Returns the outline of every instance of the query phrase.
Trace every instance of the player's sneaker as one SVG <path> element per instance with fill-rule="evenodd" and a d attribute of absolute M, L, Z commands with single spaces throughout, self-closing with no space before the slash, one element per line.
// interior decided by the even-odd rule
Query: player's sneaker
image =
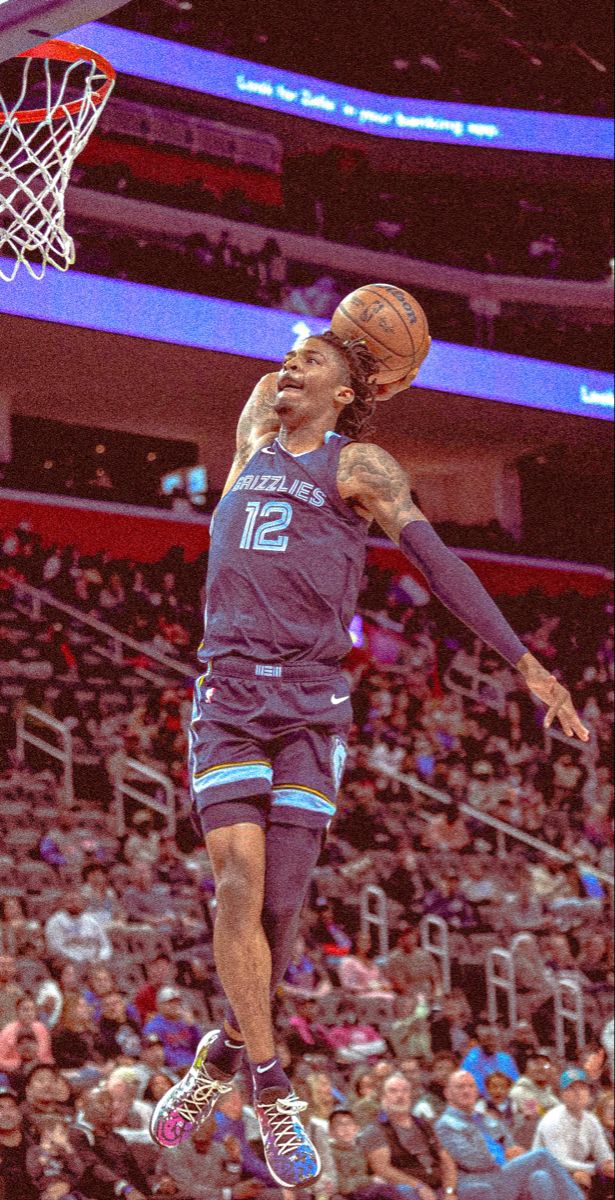
<path fill-rule="evenodd" d="M 193 1064 L 184 1077 L 159 1100 L 153 1112 L 150 1123 L 151 1136 L 158 1145 L 172 1148 L 189 1139 L 196 1127 L 209 1117 L 220 1097 L 232 1090 L 232 1080 L 213 1077 L 206 1069 L 207 1048 L 217 1039 L 219 1030 L 212 1030 L 200 1041 Z"/>
<path fill-rule="evenodd" d="M 261 1132 L 266 1162 L 270 1172 L 280 1187 L 291 1188 L 314 1182 L 320 1174 L 321 1166 L 319 1155 L 299 1119 L 299 1113 L 307 1108 L 307 1104 L 299 1099 L 294 1092 L 284 1094 L 272 1088 L 267 1090 L 253 1101 Z"/>

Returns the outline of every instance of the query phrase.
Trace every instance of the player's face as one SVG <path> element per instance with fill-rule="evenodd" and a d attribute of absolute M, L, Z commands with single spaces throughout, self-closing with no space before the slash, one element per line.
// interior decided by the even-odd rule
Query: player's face
<path fill-rule="evenodd" d="M 316 337 L 308 337 L 286 355 L 278 375 L 278 384 L 275 410 L 284 425 L 295 425 L 326 411 L 328 407 L 335 411 L 335 406 L 351 402 L 354 397 L 344 366 L 334 348 Z"/>

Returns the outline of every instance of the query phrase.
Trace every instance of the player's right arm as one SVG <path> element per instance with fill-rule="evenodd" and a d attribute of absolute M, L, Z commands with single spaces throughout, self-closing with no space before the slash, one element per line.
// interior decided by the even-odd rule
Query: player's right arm
<path fill-rule="evenodd" d="M 239 418 L 236 435 L 236 449 L 231 468 L 222 493 L 223 497 L 230 490 L 251 457 L 260 447 L 273 439 L 280 429 L 280 420 L 274 409 L 278 378 L 277 372 L 272 372 L 262 376 L 253 390 Z"/>

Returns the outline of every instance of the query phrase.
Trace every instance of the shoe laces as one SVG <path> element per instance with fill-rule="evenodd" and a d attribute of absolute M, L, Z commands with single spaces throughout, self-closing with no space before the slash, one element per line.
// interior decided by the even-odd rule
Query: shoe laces
<path fill-rule="evenodd" d="M 286 1097 L 281 1097 L 272 1102 L 259 1104 L 266 1114 L 277 1149 L 281 1155 L 287 1155 L 303 1145 L 306 1135 L 302 1138 L 298 1133 L 294 1117 L 307 1108 L 307 1103 L 299 1098 L 293 1093 Z"/>
<path fill-rule="evenodd" d="M 221 1095 L 232 1091 L 232 1085 L 211 1077 L 201 1071 L 199 1080 L 193 1085 L 187 1084 L 186 1094 L 176 1108 L 176 1112 L 187 1121 L 192 1122 L 199 1117 L 203 1109 L 209 1102 L 213 1094 Z"/>

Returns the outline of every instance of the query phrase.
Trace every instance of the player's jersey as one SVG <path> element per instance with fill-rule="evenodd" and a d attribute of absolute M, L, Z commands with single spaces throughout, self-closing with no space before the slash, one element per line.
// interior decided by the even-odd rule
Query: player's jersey
<path fill-rule="evenodd" d="M 295 457 L 276 440 L 254 454 L 226 496 L 219 503 L 214 517 L 208 570 L 205 636 L 198 655 L 202 662 L 230 653 L 261 662 L 312 662 L 335 666 L 350 648 L 349 626 L 354 615 L 363 572 L 368 523 L 340 498 L 336 483 L 340 450 L 352 439 L 328 432 L 323 446 Z"/>

